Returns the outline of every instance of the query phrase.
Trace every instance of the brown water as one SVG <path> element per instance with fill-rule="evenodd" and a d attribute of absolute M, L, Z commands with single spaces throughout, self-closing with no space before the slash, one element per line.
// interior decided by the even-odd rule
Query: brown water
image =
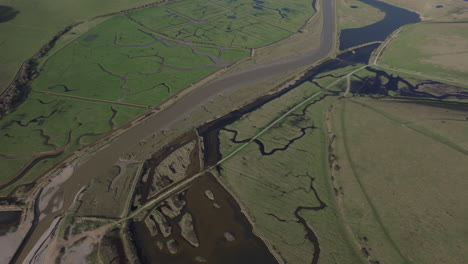
<path fill-rule="evenodd" d="M 252 226 L 243 214 L 233 197 L 216 181 L 211 174 L 207 174 L 195 180 L 185 194 L 187 204 L 182 211 L 181 215 L 188 211 L 192 216 L 195 230 L 201 246 L 197 248 L 188 243 L 180 234 L 177 217 L 169 221 L 172 228 L 172 235 L 164 239 L 162 234 L 152 237 L 144 222 L 133 223 L 131 228 L 135 244 L 142 262 L 147 263 L 163 264 L 170 263 L 176 264 L 197 263 L 196 258 L 201 257 L 208 263 L 238 264 L 244 263 L 268 264 L 277 262 L 263 242 L 252 233 Z M 177 254 L 171 254 L 165 247 L 160 251 L 156 244 L 158 240 L 164 243 L 172 239 L 176 240 L 179 246 Z M 211 201 L 204 195 L 207 188 L 213 192 L 215 200 Z M 223 236 L 227 231 L 235 237 L 235 241 L 229 241 Z M 219 204 L 220 208 L 214 208 L 213 203 Z"/>

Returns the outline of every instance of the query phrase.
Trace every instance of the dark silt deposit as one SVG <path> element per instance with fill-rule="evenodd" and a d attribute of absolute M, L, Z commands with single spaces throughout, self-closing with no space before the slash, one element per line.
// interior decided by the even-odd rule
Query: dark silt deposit
<path fill-rule="evenodd" d="M 385 17 L 380 21 L 370 25 L 359 28 L 345 29 L 340 32 L 340 50 L 344 50 L 367 43 L 377 41 L 384 41 L 392 32 L 405 25 L 420 22 L 420 18 L 418 14 L 399 7 L 393 6 L 384 2 L 375 0 L 358 0 L 362 2 L 378 9 L 385 13 Z"/>
<path fill-rule="evenodd" d="M 2 235 L 12 230 L 12 229 L 16 229 L 19 224 L 21 219 L 22 211 L 0 211 L 0 235 Z"/>
<path fill-rule="evenodd" d="M 278 263 L 263 242 L 252 233 L 252 227 L 231 195 L 215 180 L 211 174 L 206 174 L 195 181 L 187 191 L 180 195 L 186 203 L 179 215 L 172 218 L 167 217 L 166 230 L 170 230 L 170 236 L 158 227 L 157 234 L 153 236 L 143 221 L 131 223 L 131 230 L 141 263 L 148 263 L 162 264 L 171 263 L 177 264 L 194 263 L 232 264 L 245 263 L 268 264 Z M 199 244 L 195 246 L 188 242 L 181 234 L 180 218 L 187 213 L 191 213 L 195 233 Z M 213 201 L 206 196 L 205 190 L 210 190 L 214 197 Z M 161 210 L 165 206 L 164 202 L 157 210 Z"/>
<path fill-rule="evenodd" d="M 0 23 L 6 22 L 14 19 L 19 13 L 19 11 L 9 6 L 0 5 Z"/>

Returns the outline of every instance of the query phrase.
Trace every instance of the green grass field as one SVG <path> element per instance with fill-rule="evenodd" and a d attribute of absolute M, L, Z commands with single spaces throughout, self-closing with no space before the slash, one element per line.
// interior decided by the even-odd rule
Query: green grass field
<path fill-rule="evenodd" d="M 443 1 L 435 0 L 415 0 L 411 1 L 401 0 L 383 0 L 384 2 L 417 12 L 425 20 L 430 20 L 446 16 L 446 15 L 463 8 L 466 7 L 466 3 L 464 1 L 454 0 L 447 0 Z M 438 5 L 442 5 L 442 8 L 437 8 Z"/>
<path fill-rule="evenodd" d="M 364 3 L 358 0 L 337 0 L 337 8 L 338 26 L 340 30 L 351 28 L 357 28 L 366 26 L 377 22 L 383 19 L 386 14 L 378 9 Z M 352 8 L 351 6 L 355 6 L 357 8 Z"/>
<path fill-rule="evenodd" d="M 149 29 L 172 38 L 210 45 L 232 46 L 246 48 L 256 48 L 284 38 L 297 30 L 313 15 L 314 11 L 311 4 L 306 1 L 275 1 L 271 4 L 257 3 L 245 0 L 236 2 L 216 0 L 210 1 L 189 0 L 164 7 L 156 7 L 152 9 L 147 9 L 132 13 L 129 17 Z"/>
<path fill-rule="evenodd" d="M 468 29 L 468 25 L 463 23 L 424 23 L 411 26 L 402 32 L 397 39 L 390 43 L 383 55 L 380 62 L 393 68 L 401 69 L 436 77 L 464 82 L 468 81 L 468 36 L 466 33 Z"/>
<path fill-rule="evenodd" d="M 362 263 L 360 253 L 356 251 L 340 221 L 334 200 L 334 194 L 327 171 L 325 112 L 328 106 L 336 98 L 328 97 L 319 102 L 301 108 L 280 122 L 258 139 L 264 144 L 264 150 L 272 155 L 262 155 L 257 144 L 252 143 L 239 153 L 223 163 L 221 179 L 234 194 L 245 208 L 255 224 L 254 230 L 271 243 L 286 263 L 310 263 L 314 253 L 314 244 L 306 238 L 307 231 L 295 215 L 295 211 L 304 219 L 317 237 L 320 245 L 320 263 Z M 317 87 L 309 83 L 304 85 L 254 111 L 228 127 L 238 132 L 237 140 L 243 140 L 256 134 L 284 111 L 306 97 L 318 92 Z M 243 144 L 234 144 L 230 139 L 235 135 L 229 131 L 220 131 L 221 151 L 224 157 Z M 283 149 L 293 138 L 298 138 L 284 150 L 274 150 Z M 311 127 L 316 126 L 302 132 L 301 128 Z M 327 205 L 320 209 L 321 202 Z"/>
<path fill-rule="evenodd" d="M 221 64 L 216 64 L 209 56 L 216 58 L 215 54 L 203 54 L 203 45 L 200 51 L 187 44 L 164 40 L 157 34 L 148 32 L 124 17 L 118 16 L 112 18 L 101 24 L 81 38 L 71 44 L 43 64 L 44 69 L 38 79 L 34 82 L 33 89 L 89 98 L 126 102 L 143 105 L 153 106 L 158 104 L 194 82 L 220 68 Z M 210 48 L 218 51 L 225 60 L 224 66 L 250 54 L 245 50 L 221 50 Z"/>
<path fill-rule="evenodd" d="M 29 1 L 23 0 L 14 1 L 0 0 L 0 4 L 11 7 L 19 12 L 14 19 L 4 22 L 0 22 L 0 91 L 4 90 L 13 78 L 23 62 L 30 57 L 60 31 L 69 25 L 90 19 L 96 16 L 110 13 L 143 5 L 154 2 L 147 0 L 118 0 L 114 1 L 108 0 L 97 2 L 89 0 L 83 0 L 75 2 L 71 1 L 66 2 L 54 0 Z"/>
<path fill-rule="evenodd" d="M 341 203 L 346 221 L 362 247 L 367 248 L 370 260 L 377 260 L 383 263 L 460 263 L 467 258 L 466 235 L 468 231 L 464 223 L 468 218 L 463 202 L 468 198 L 462 186 L 466 185 L 467 156 L 465 143 L 467 127 L 464 123 L 455 121 L 462 118 L 464 112 L 456 109 L 425 105 L 386 101 L 364 98 L 357 98 L 335 105 L 333 119 L 337 145 L 336 152 L 340 169 L 336 172 L 338 185 L 342 187 Z"/>

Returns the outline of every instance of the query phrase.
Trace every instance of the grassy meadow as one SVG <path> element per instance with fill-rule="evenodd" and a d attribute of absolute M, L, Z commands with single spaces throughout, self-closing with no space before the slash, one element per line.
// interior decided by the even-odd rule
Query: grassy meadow
<path fill-rule="evenodd" d="M 195 48 L 172 41 L 166 41 L 154 33 L 147 32 L 124 17 L 118 16 L 106 21 L 58 53 L 43 64 L 44 69 L 33 85 L 33 89 L 90 98 L 132 103 L 149 106 L 157 105 L 187 86 L 219 68 L 210 58 L 211 54 L 204 55 Z M 231 63 L 249 54 L 248 51 L 227 49 L 220 52 L 226 54 L 226 64 Z"/>
<path fill-rule="evenodd" d="M 154 12 L 151 8 L 131 13 L 129 17 L 149 29 L 174 39 L 179 39 L 201 44 L 248 48 L 256 48 L 266 45 L 284 38 L 297 31 L 314 13 L 311 3 L 307 1 L 274 1 L 270 4 L 244 0 L 240 1 L 227 1 L 217 0 L 209 1 L 189 0 L 162 7 L 155 7 Z"/>
<path fill-rule="evenodd" d="M 464 23 L 423 23 L 410 26 L 402 32 L 401 32 L 396 40 L 392 41 L 385 51 L 381 59 L 382 63 L 391 67 L 446 79 L 464 82 L 468 81 L 468 36 L 466 33 L 468 30 L 468 24 Z"/>
<path fill-rule="evenodd" d="M 27 1 L 23 0 L 12 1 L 4 0 L 0 0 L 0 5 L 8 6 L 19 12 L 14 19 L 3 22 L 0 21 L 0 91 L 4 90 L 14 77 L 20 66 L 25 60 L 29 58 L 60 31 L 70 25 L 79 22 L 88 20 L 96 16 L 115 12 L 155 2 L 147 0 L 103 0 L 98 2 L 90 0 L 72 1 L 42 0 Z"/>
<path fill-rule="evenodd" d="M 318 239 L 320 250 L 319 261 L 325 263 L 344 262 L 361 263 L 362 258 L 349 239 L 338 215 L 334 199 L 334 194 L 327 171 L 327 142 L 325 124 L 325 110 L 335 98 L 330 96 L 320 100 L 325 93 L 317 97 L 319 101 L 308 104 L 294 112 L 258 138 L 263 143 L 263 150 L 272 155 L 262 155 L 258 144 L 252 143 L 240 152 L 222 164 L 221 180 L 241 203 L 255 223 L 254 230 L 273 245 L 276 251 L 286 263 L 310 263 L 316 250 L 313 243 L 307 237 L 307 231 L 304 225 L 300 223 L 296 213 L 303 219 Z M 253 136 L 293 105 L 320 91 L 316 86 L 310 83 L 305 83 L 299 87 L 246 115 L 242 119 L 227 127 L 227 129 L 237 131 L 236 141 L 244 140 Z M 221 130 L 220 135 L 221 144 L 220 149 L 224 157 L 243 144 L 231 142 L 234 135 L 231 131 Z"/>
<path fill-rule="evenodd" d="M 336 136 L 337 176 L 337 183 L 343 189 L 339 199 L 343 210 L 343 219 L 349 226 L 360 245 L 368 251 L 369 259 L 387 263 L 460 263 L 467 258 L 466 237 L 467 230 L 464 224 L 468 218 L 463 203 L 468 197 L 462 186 L 466 185 L 467 154 L 447 143 L 449 141 L 466 150 L 465 144 L 467 127 L 463 122 L 456 122 L 456 118 L 462 120 L 462 112 L 439 105 L 410 104 L 409 102 L 385 101 L 366 98 L 354 98 L 335 105 L 332 116 Z"/>
<path fill-rule="evenodd" d="M 399 6 L 403 8 L 411 10 L 421 15 L 422 20 L 430 20 L 446 16 L 451 13 L 456 12 L 461 8 L 466 7 L 466 3 L 462 0 L 446 0 L 442 1 L 436 0 L 414 0 L 410 1 L 402 0 L 383 0 L 383 1 L 393 5 Z M 438 8 L 439 5 L 443 7 Z"/>
<path fill-rule="evenodd" d="M 377 22 L 383 19 L 386 14 L 378 9 L 364 3 L 358 0 L 337 0 L 337 8 L 338 26 L 340 30 L 351 28 L 357 28 L 366 26 Z"/>
<path fill-rule="evenodd" d="M 255 224 L 254 230 L 270 243 L 286 263 L 309 263 L 315 246 L 306 238 L 307 229 L 296 215 L 304 218 L 308 227 L 312 229 L 320 244 L 320 263 L 434 263 L 460 263 L 466 258 L 466 228 L 463 224 L 468 216 L 463 209 L 463 202 L 468 198 L 463 190 L 468 159 L 466 108 L 460 100 L 440 101 L 426 98 L 402 99 L 408 84 L 417 85 L 423 81 L 414 76 L 404 75 L 398 84 L 398 89 L 379 96 L 377 91 L 368 95 L 355 92 L 356 84 L 363 88 L 362 82 L 379 81 L 384 85 L 389 81 L 382 75 L 378 77 L 371 71 L 364 69 L 355 73 L 351 79 L 351 95 L 360 95 L 346 99 L 330 96 L 296 111 L 278 123 L 241 151 L 223 163 L 220 179 L 241 203 Z M 320 90 L 318 85 L 325 86 L 359 66 L 356 65 L 317 75 L 314 79 L 246 115 L 220 132 L 222 156 L 227 156 L 260 131 L 296 104 Z M 418 90 L 437 95 L 449 94 L 463 88 L 438 84 L 433 88 L 421 86 Z M 333 90 L 343 91 L 346 82 L 338 84 Z M 300 130 L 312 125 L 312 129 Z M 389 98 L 398 96 L 398 100 Z"/>

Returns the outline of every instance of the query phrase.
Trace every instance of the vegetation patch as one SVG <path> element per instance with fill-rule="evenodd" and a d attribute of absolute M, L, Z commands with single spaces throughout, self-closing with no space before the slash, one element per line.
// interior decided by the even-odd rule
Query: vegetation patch
<path fill-rule="evenodd" d="M 468 65 L 468 37 L 466 33 L 468 30 L 468 24 L 464 23 L 424 23 L 411 26 L 399 34 L 398 38 L 391 43 L 387 48 L 381 60 L 384 64 L 397 69 L 409 70 L 416 73 L 420 73 L 450 80 L 468 81 L 467 73 Z"/>
<path fill-rule="evenodd" d="M 193 45 L 167 40 L 158 35 L 146 31 L 123 17 L 115 17 L 103 23 L 83 37 L 76 41 L 47 61 L 38 79 L 33 85 L 34 89 L 75 96 L 132 103 L 153 106 L 168 98 L 184 88 L 210 73 L 246 55 L 245 51 L 235 53 L 224 61 L 212 54 L 200 52 Z M 229 56 L 231 52 L 228 50 L 224 51 Z M 93 40 L 88 39 L 92 36 Z"/>
<path fill-rule="evenodd" d="M 13 20 L 19 13 L 19 11 L 9 6 L 0 5 L 0 23 L 6 22 L 10 20 Z"/>
<path fill-rule="evenodd" d="M 378 9 L 358 0 L 340 0 L 336 2 L 338 6 L 337 11 L 337 15 L 340 29 L 357 28 L 366 26 L 377 22 L 383 19 L 385 15 L 385 13 Z"/>
<path fill-rule="evenodd" d="M 466 232 L 466 228 L 460 220 L 467 217 L 461 201 L 465 200 L 465 192 L 462 186 L 466 185 L 466 168 L 467 154 L 447 143 L 447 138 L 462 149 L 464 140 L 456 136 L 467 128 L 464 122 L 449 121 L 461 117 L 466 108 L 453 106 L 414 104 L 407 102 L 384 101 L 366 98 L 354 98 L 335 105 L 332 114 L 336 139 L 335 164 L 340 169 L 335 172 L 337 183 L 340 189 L 338 198 L 343 207 L 344 219 L 353 232 L 356 240 L 368 255 L 368 259 L 385 263 L 433 263 L 434 261 L 444 263 L 458 263 L 467 257 L 466 252 L 466 238 L 458 234 Z"/>
<path fill-rule="evenodd" d="M 2 173 L 0 181 L 4 183 L 16 178 L 20 164 L 25 164 L 34 159 L 38 159 L 37 163 L 26 171 L 23 177 L 7 186 L 2 186 L 2 194 L 10 190 L 17 184 L 29 182 L 49 168 L 57 161 L 83 146 L 82 138 L 90 136 L 101 136 L 110 130 L 119 127 L 137 114 L 142 113 L 144 109 L 71 99 L 55 96 L 32 93 L 27 101 L 23 104 L 13 113 L 0 120 L 0 125 L 3 137 L 0 137 L 1 155 L 11 160 L 1 167 L 8 173 Z"/>
<path fill-rule="evenodd" d="M 310 17 L 314 12 L 312 4 L 306 1 L 276 1 L 269 3 L 262 1 L 252 1 L 248 0 L 236 1 L 225 1 L 219 0 L 208 1 L 191 0 L 175 3 L 166 6 L 143 10 L 129 14 L 131 19 L 151 30 L 173 38 L 204 44 L 253 48 L 262 46 L 281 39 L 298 30 Z"/>
<path fill-rule="evenodd" d="M 292 263 L 342 262 L 352 261 L 354 263 L 360 262 L 360 257 L 350 242 L 336 213 L 333 190 L 330 185 L 327 169 L 325 117 L 324 113 L 330 103 L 335 99 L 325 93 L 289 115 L 234 156 L 222 164 L 221 179 L 238 199 L 256 224 L 255 230 L 269 241 L 285 262 Z M 310 83 L 306 83 L 287 94 L 246 115 L 240 120 L 220 131 L 221 152 L 224 157 L 249 140 L 255 134 L 281 114 L 278 109 L 286 110 L 300 100 L 302 94 L 306 97 L 317 92 L 317 86 Z"/>

